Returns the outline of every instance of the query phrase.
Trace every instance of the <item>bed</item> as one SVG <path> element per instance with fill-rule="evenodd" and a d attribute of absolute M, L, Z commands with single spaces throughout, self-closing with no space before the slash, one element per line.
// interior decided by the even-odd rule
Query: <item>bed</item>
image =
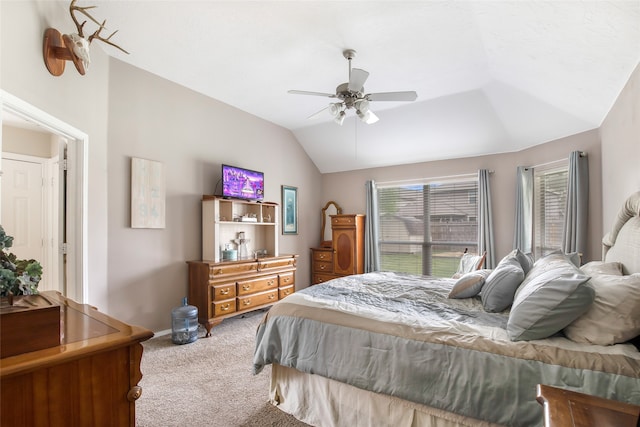
<path fill-rule="evenodd" d="M 545 384 L 625 402 L 640 406 L 640 353 L 637 343 L 640 327 L 640 191 L 627 199 L 612 229 L 603 240 L 603 260 L 580 266 L 576 255 L 556 253 L 535 261 L 516 250 L 507 256 L 492 270 L 475 271 L 456 280 L 384 272 L 369 273 L 331 280 L 290 295 L 270 308 L 257 330 L 253 370 L 258 375 L 266 365 L 272 364 L 270 402 L 302 421 L 315 426 L 542 426 L 543 411 L 536 400 L 536 384 Z"/>

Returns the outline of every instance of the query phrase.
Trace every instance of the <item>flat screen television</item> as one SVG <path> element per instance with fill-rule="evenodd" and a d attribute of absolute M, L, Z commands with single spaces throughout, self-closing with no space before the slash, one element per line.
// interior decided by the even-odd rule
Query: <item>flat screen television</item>
<path fill-rule="evenodd" d="M 264 197 L 264 174 L 260 172 L 223 164 L 222 167 L 222 196 L 225 197 L 243 199 L 247 200 L 262 201 Z"/>

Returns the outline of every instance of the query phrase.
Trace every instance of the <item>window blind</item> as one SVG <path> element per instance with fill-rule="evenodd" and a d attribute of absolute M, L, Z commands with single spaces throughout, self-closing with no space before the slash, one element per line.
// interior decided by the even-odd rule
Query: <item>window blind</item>
<path fill-rule="evenodd" d="M 478 207 L 477 203 L 478 187 L 477 178 L 440 183 L 403 183 L 399 185 L 387 185 L 378 187 L 378 203 L 380 226 L 380 257 L 382 270 L 447 277 L 453 275 L 457 269 L 461 255 L 466 247 L 472 253 L 477 253 L 478 229 Z"/>
<path fill-rule="evenodd" d="M 534 253 L 536 260 L 562 247 L 562 236 L 566 206 L 568 171 L 568 165 L 552 169 L 542 170 L 534 169 Z"/>

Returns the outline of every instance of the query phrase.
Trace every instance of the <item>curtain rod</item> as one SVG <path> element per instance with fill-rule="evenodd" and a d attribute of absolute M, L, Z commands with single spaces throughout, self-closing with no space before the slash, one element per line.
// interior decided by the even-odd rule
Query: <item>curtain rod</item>
<path fill-rule="evenodd" d="M 560 159 L 532 166 L 529 166 L 525 167 L 525 171 L 531 168 L 534 168 L 533 169 L 551 165 L 562 162 L 565 162 L 569 160 L 568 156 L 567 158 Z M 583 151 L 580 152 L 580 157 L 587 157 L 587 153 Z"/>
<path fill-rule="evenodd" d="M 377 188 L 386 187 L 401 185 L 418 184 L 431 184 L 457 180 L 464 179 L 478 179 L 478 173 L 467 173 L 469 174 L 464 174 L 444 176 L 437 177 L 409 179 L 405 180 L 399 180 L 380 182 L 376 182 Z M 494 173 L 493 170 L 489 170 L 490 175 Z"/>

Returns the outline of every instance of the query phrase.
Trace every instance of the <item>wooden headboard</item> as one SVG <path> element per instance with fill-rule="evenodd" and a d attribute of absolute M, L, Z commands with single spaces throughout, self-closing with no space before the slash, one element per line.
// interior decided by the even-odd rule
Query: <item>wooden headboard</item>
<path fill-rule="evenodd" d="M 602 241 L 603 245 L 603 251 L 602 260 L 609 262 L 620 262 L 623 266 L 623 273 L 627 274 L 640 273 L 640 190 L 630 196 L 625 202 L 623 206 L 620 210 L 610 232 L 606 234 Z"/>

